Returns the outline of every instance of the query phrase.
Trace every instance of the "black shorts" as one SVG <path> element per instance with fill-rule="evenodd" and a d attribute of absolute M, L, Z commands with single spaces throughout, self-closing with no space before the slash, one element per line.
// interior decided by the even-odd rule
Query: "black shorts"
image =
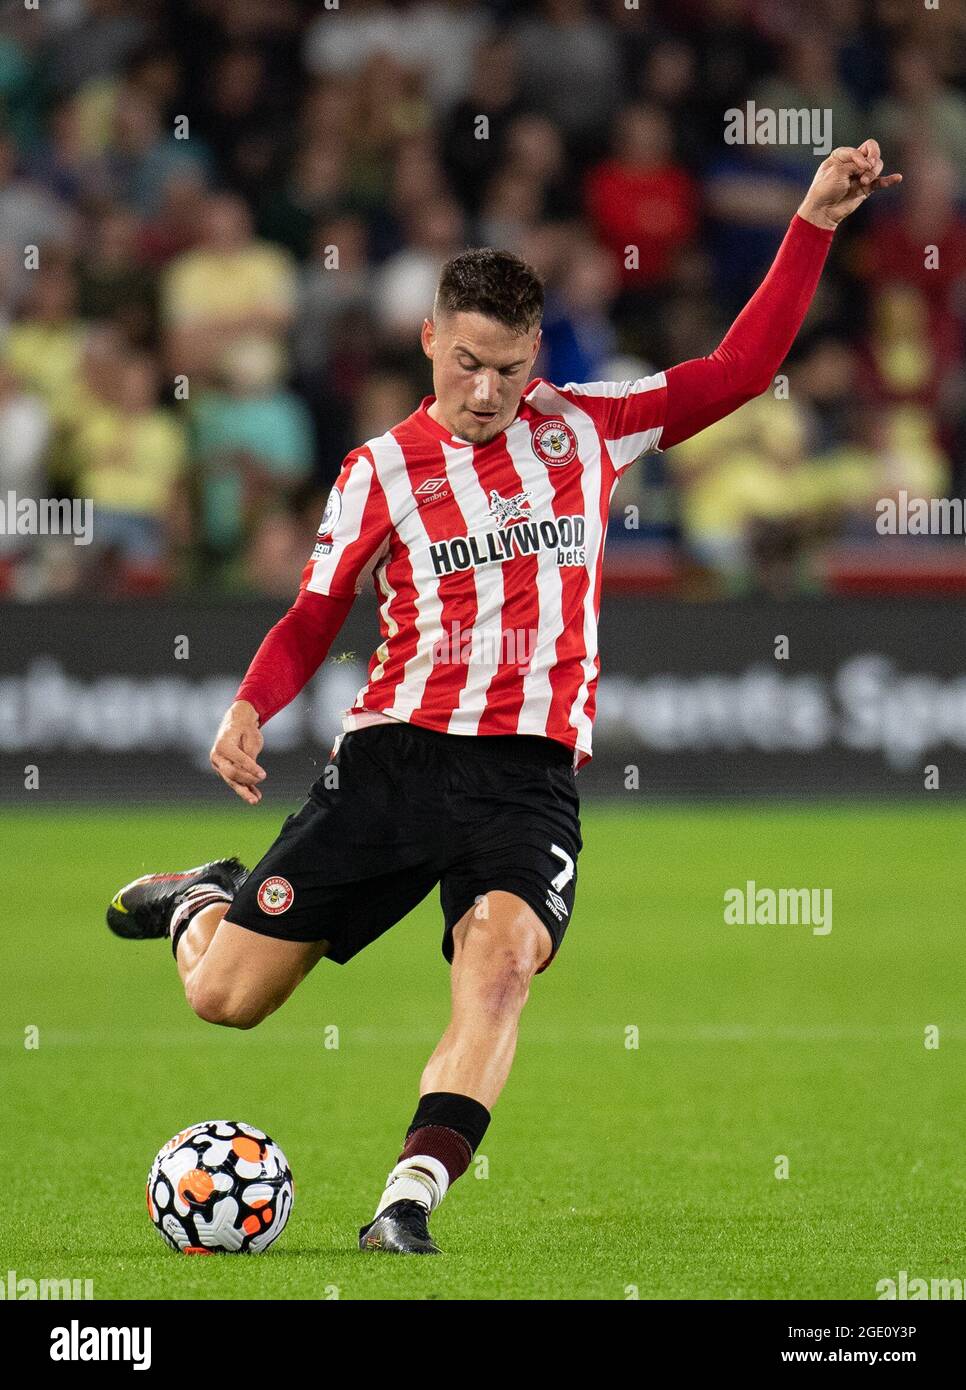
<path fill-rule="evenodd" d="M 500 889 L 520 896 L 549 930 L 553 948 L 541 969 L 550 963 L 564 935 L 574 905 L 577 860 L 582 844 L 572 751 L 557 741 L 529 735 L 468 736 L 444 734 L 401 722 L 369 726 L 343 735 L 331 764 L 311 789 L 303 807 L 285 820 L 277 839 L 250 875 L 227 913 L 229 921 L 267 936 L 303 942 L 329 940 L 328 959 L 343 964 L 404 917 L 438 884 L 444 920 L 443 956 L 453 960 L 452 928 L 476 902 L 484 914 L 486 893 Z"/>

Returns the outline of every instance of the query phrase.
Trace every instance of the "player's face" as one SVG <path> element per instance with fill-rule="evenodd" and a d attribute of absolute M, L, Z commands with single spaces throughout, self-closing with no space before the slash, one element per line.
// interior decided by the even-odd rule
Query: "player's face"
<path fill-rule="evenodd" d="M 474 443 L 485 443 L 505 429 L 515 418 L 522 393 L 531 376 L 531 372 L 540 344 L 540 328 L 521 334 L 477 312 L 457 312 L 424 322 L 421 338 L 424 351 L 432 361 L 435 403 L 429 412 L 453 434 Z"/>

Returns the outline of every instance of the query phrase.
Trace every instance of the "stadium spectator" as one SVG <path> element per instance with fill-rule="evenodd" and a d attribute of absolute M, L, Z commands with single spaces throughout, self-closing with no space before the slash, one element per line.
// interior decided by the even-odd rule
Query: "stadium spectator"
<path fill-rule="evenodd" d="M 295 360 L 300 380 L 308 385 L 319 382 L 328 369 L 336 339 L 336 330 L 347 315 L 360 312 L 371 318 L 374 311 L 373 271 L 369 260 L 365 224 L 359 216 L 348 214 L 319 223 L 314 235 L 311 257 L 300 272 L 297 299 L 298 306 L 293 339 Z"/>
<path fill-rule="evenodd" d="M 961 189 L 966 181 L 966 97 L 941 81 L 935 54 L 924 42 L 912 42 L 902 45 L 893 56 L 890 91 L 873 109 L 871 120 L 879 133 L 880 143 L 888 141 L 894 149 L 906 149 L 913 138 L 917 149 L 925 146 L 945 154 L 953 164 Z"/>
<path fill-rule="evenodd" d="M 124 84 L 113 97 L 109 135 L 99 159 L 87 179 L 93 196 L 126 202 L 139 216 L 150 218 L 159 211 L 165 187 L 172 175 L 194 166 L 208 172 L 211 156 L 196 133 L 190 138 L 177 138 L 174 132 L 165 130 L 158 105 L 148 92 L 131 84 Z"/>
<path fill-rule="evenodd" d="M 323 74 L 357 74 L 373 60 L 390 56 L 425 76 L 428 93 L 435 107 L 441 109 L 461 98 L 469 84 L 474 51 L 490 30 L 491 22 L 484 9 L 465 0 L 426 0 L 408 7 L 375 2 L 354 13 L 348 12 L 333 24 L 331 12 L 320 14 L 306 35 L 304 55 L 309 72 Z"/>
<path fill-rule="evenodd" d="M 647 287 L 668 280 L 676 258 L 698 231 L 698 189 L 691 175 L 674 159 L 672 130 L 666 116 L 657 108 L 635 105 L 624 109 L 617 120 L 613 156 L 591 169 L 586 184 L 587 213 L 601 242 L 611 251 L 623 284 L 633 288 Z"/>
<path fill-rule="evenodd" d="M 826 154 L 835 146 L 859 144 L 864 137 L 858 112 L 836 69 L 836 47 L 824 32 L 808 29 L 789 38 L 781 54 L 779 71 L 758 83 L 751 96 L 757 107 L 773 111 L 818 111 L 822 113 L 823 129 L 827 142 Z M 765 146 L 765 153 L 780 157 L 782 163 L 796 166 L 802 179 L 809 178 L 815 162 L 815 141 L 794 145 Z"/>
<path fill-rule="evenodd" d="M 147 39 L 149 31 L 146 19 L 123 0 L 85 0 L 84 4 L 75 8 L 67 23 L 50 28 L 44 59 L 46 81 L 55 92 L 73 92 L 82 87 L 99 81 L 108 82 L 123 68 L 125 63 Z"/>
<path fill-rule="evenodd" d="M 3 352 L 7 363 L 25 387 L 41 398 L 55 423 L 65 420 L 79 375 L 85 335 L 84 327 L 78 315 L 78 293 L 76 276 L 66 261 L 44 255 L 41 269 L 29 273 L 29 289 L 20 318 L 7 331 Z"/>
<path fill-rule="evenodd" d="M 228 349 L 242 338 L 256 336 L 279 343 L 295 318 L 295 270 L 286 251 L 253 238 L 251 215 L 245 203 L 233 194 L 211 194 L 204 208 L 201 239 L 196 249 L 185 253 L 166 268 L 162 283 L 162 316 L 167 335 L 167 357 L 172 372 L 209 377 Z"/>
<path fill-rule="evenodd" d="M 280 347 L 261 336 L 237 340 L 222 354 L 219 386 L 200 395 L 192 405 L 192 429 L 197 459 L 201 469 L 201 524 L 205 546 L 218 569 L 235 562 L 254 531 L 258 519 L 267 510 L 290 502 L 311 476 L 313 462 L 311 421 L 303 400 L 282 386 L 284 363 Z"/>
<path fill-rule="evenodd" d="M 120 568 L 119 583 L 162 580 L 167 518 L 187 463 L 187 445 L 184 428 L 168 408 L 158 408 L 159 366 L 146 352 L 127 356 L 118 375 L 115 402 L 90 410 L 77 427 L 74 444 L 77 472 L 74 486 L 76 494 L 94 501 L 94 542 L 100 551 L 107 551 Z"/>
<path fill-rule="evenodd" d="M 17 171 L 17 151 L 12 141 L 0 134 L 0 318 L 12 315 L 37 272 L 28 268 L 26 261 L 28 246 L 46 250 L 70 246 L 74 231 L 70 209 L 42 186 Z"/>
<path fill-rule="evenodd" d="M 484 41 L 476 52 L 471 85 L 464 99 L 454 104 L 446 113 L 440 133 L 440 146 L 443 163 L 453 192 L 471 215 L 478 210 L 486 186 L 503 161 L 507 129 L 515 116 L 523 114 L 524 108 L 520 97 L 517 48 L 505 34 Z"/>
<path fill-rule="evenodd" d="M 0 359 L 0 495 L 6 508 L 11 493 L 17 498 L 40 499 L 46 488 L 46 454 L 50 433 L 50 417 L 40 398 L 24 390 L 11 368 Z M 9 525 L 0 532 L 0 594 L 14 590 L 16 583 L 18 566 L 31 555 L 35 543 L 32 537 L 16 535 Z"/>
<path fill-rule="evenodd" d="M 607 361 L 616 351 L 617 339 L 609 311 L 618 290 L 618 277 L 612 258 L 592 241 L 578 241 L 572 248 L 568 265 L 558 289 L 551 292 L 546 303 L 543 325 L 543 354 L 538 364 L 540 373 L 555 382 L 604 380 Z"/>
<path fill-rule="evenodd" d="M 589 153 L 603 138 L 621 100 L 621 63 L 617 35 L 584 0 L 542 0 L 533 15 L 520 21 L 514 32 L 519 58 L 519 70 L 524 101 L 550 119 L 565 133 L 575 154 Z"/>
<path fill-rule="evenodd" d="M 414 351 L 413 340 L 432 304 L 439 273 L 445 261 L 455 254 L 463 239 L 463 219 L 458 205 L 450 197 L 439 197 L 428 204 L 412 210 L 406 222 L 406 247 L 386 260 L 376 275 L 375 302 L 380 328 L 389 341 Z"/>
<path fill-rule="evenodd" d="M 132 343 L 147 345 L 156 338 L 156 280 L 150 268 L 142 263 L 138 243 L 139 221 L 131 210 L 120 205 L 107 208 L 94 222 L 90 239 L 79 259 L 79 313 L 86 320 L 108 320 L 116 324 Z"/>

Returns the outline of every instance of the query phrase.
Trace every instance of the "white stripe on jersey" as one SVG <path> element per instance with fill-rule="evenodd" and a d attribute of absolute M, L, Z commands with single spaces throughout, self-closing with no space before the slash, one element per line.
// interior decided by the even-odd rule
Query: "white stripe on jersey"
<path fill-rule="evenodd" d="M 471 444 L 457 448 L 442 442 L 447 478 L 455 500 L 466 522 L 467 535 L 492 527 L 488 496 L 473 467 L 474 448 Z M 448 732 L 475 735 L 485 709 L 487 689 L 499 666 L 500 649 L 491 641 L 482 645 L 482 650 L 473 653 L 458 700 L 449 718 Z M 473 573 L 476 592 L 476 611 L 473 628 L 489 634 L 501 625 L 504 596 L 503 565 L 494 564 L 475 569 Z"/>
<path fill-rule="evenodd" d="M 591 397 L 608 398 L 620 398 L 666 387 L 666 373 L 662 372 L 634 380 L 585 383 L 568 383 L 561 387 L 560 391 Z M 541 390 L 546 390 L 550 394 L 558 394 L 549 383 L 541 383 Z"/>
<path fill-rule="evenodd" d="M 613 462 L 617 473 L 621 473 L 644 454 L 656 450 L 662 433 L 662 427 L 657 427 L 639 433 L 622 437 L 618 439 L 606 439 L 605 444 Z"/>

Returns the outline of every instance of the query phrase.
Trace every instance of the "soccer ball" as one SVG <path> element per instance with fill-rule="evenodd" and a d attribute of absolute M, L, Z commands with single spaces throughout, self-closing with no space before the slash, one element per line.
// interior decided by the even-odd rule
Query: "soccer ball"
<path fill-rule="evenodd" d="M 243 1123 L 218 1120 L 199 1123 L 175 1135 L 157 1153 L 146 1183 L 147 1212 L 159 1233 L 172 1248 L 185 1254 L 260 1253 L 274 1243 L 287 1223 L 294 1200 L 294 1181 L 284 1153 L 263 1131 Z"/>

